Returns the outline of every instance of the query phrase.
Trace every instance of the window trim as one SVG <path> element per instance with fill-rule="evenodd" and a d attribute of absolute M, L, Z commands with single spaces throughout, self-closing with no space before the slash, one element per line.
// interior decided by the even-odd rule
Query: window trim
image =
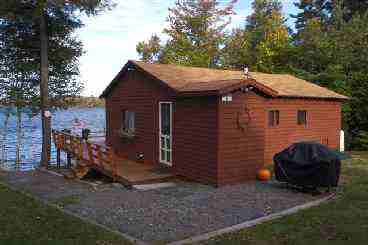
<path fill-rule="evenodd" d="M 299 109 L 297 112 L 297 125 L 303 126 L 307 126 L 308 124 L 308 111 L 304 109 Z M 301 114 L 302 112 L 303 114 Z M 300 116 L 302 115 L 302 117 Z"/>
<path fill-rule="evenodd" d="M 133 111 L 129 111 L 131 110 L 124 109 L 122 112 L 122 122 L 121 126 L 124 131 L 128 131 L 128 130 L 132 133 L 135 133 L 136 131 L 136 113 Z M 133 115 L 133 125 L 128 125 L 127 127 L 127 116 L 130 115 L 128 114 Z M 129 127 L 129 129 L 128 126 L 132 126 L 134 127 Z"/>
<path fill-rule="evenodd" d="M 280 122 L 280 111 L 276 109 L 273 109 L 268 111 L 268 127 L 275 127 L 279 126 Z"/>
<path fill-rule="evenodd" d="M 171 101 L 159 101 L 159 135 L 158 133 L 159 139 L 159 159 L 160 163 L 162 163 L 170 167 L 173 166 L 173 119 L 174 103 Z M 164 104 L 168 104 L 170 108 L 170 136 L 162 134 L 162 116 L 161 105 Z M 169 138 L 170 145 L 170 149 L 160 147 L 162 146 L 162 137 L 166 138 L 165 139 Z M 163 160 L 162 151 L 161 153 L 162 148 L 165 152 L 165 154 L 168 153 L 170 154 L 170 161 L 167 161 L 167 159 Z"/>

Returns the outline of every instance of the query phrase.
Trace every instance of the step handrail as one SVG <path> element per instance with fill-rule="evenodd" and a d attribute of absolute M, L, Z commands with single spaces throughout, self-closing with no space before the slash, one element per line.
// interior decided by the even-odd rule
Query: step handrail
<path fill-rule="evenodd" d="M 117 156 L 112 148 L 108 146 L 98 143 L 94 143 L 83 140 L 81 136 L 71 134 L 70 132 L 60 131 L 56 130 L 52 130 L 52 134 L 54 143 L 58 151 L 62 150 L 63 151 L 70 155 L 81 163 L 87 165 L 91 167 L 95 166 L 111 173 L 112 177 L 115 181 L 118 175 L 117 162 Z"/>

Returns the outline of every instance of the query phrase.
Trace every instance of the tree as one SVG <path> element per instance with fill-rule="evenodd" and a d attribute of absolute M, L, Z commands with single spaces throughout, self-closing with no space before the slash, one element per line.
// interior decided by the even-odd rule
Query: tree
<path fill-rule="evenodd" d="M 163 31 L 168 36 L 168 40 L 163 46 L 159 48 L 159 41 L 154 35 L 148 43 L 142 42 L 137 45 L 137 50 L 143 60 L 154 61 L 158 61 L 161 63 L 170 63 L 203 67 L 218 67 L 220 58 L 221 50 L 225 36 L 225 29 L 228 25 L 230 21 L 230 17 L 234 12 L 233 7 L 236 0 L 232 0 L 224 7 L 220 7 L 219 1 L 215 0 L 177 0 L 174 7 L 169 9 L 169 14 L 168 18 L 169 26 Z"/>
<path fill-rule="evenodd" d="M 262 34 L 260 29 L 258 28 L 265 26 L 268 18 L 274 13 L 281 13 L 282 9 L 282 5 L 280 1 L 276 0 L 254 0 L 252 4 L 253 13 L 247 17 L 246 29 L 250 31 L 258 31 L 258 33 L 257 33 L 260 37 L 261 38 L 263 34 Z"/>
<path fill-rule="evenodd" d="M 332 57 L 330 66 L 339 67 L 339 70 L 344 79 L 340 82 L 339 86 L 334 86 L 338 89 L 343 90 L 350 96 L 351 100 L 345 105 L 344 110 L 345 117 L 344 124 L 345 128 L 348 132 L 350 147 L 368 149 L 368 145 L 361 140 L 368 131 L 368 110 L 367 106 L 368 102 L 368 76 L 366 72 L 368 68 L 368 41 L 367 37 L 368 33 L 368 28 L 366 24 L 368 20 L 368 10 L 363 14 L 356 13 L 348 22 L 345 18 L 346 14 L 342 4 L 338 2 L 333 12 L 332 17 L 331 26 L 329 32 L 331 39 L 332 45 L 331 49 Z"/>
<path fill-rule="evenodd" d="M 325 24 L 330 18 L 331 13 L 333 8 L 333 1 L 335 0 L 301 0 L 297 2 L 293 4 L 300 9 L 299 13 L 295 15 L 290 15 L 294 18 L 296 18 L 295 26 L 297 30 L 301 30 L 304 29 L 310 20 L 317 20 L 323 24 Z"/>
<path fill-rule="evenodd" d="M 247 18 L 245 29 L 238 29 L 233 31 L 229 39 L 225 42 L 225 46 L 223 54 L 225 61 L 223 62 L 226 67 L 235 68 L 239 68 L 245 64 L 250 65 L 252 70 L 256 70 L 266 72 L 277 72 L 283 70 L 287 62 L 287 57 L 286 53 L 290 44 L 290 39 L 288 30 L 281 12 L 282 7 L 281 2 L 274 0 L 256 0 L 252 3 L 253 11 Z"/>
<path fill-rule="evenodd" d="M 257 70 L 268 72 L 276 72 L 280 71 L 284 69 L 287 62 L 287 55 L 286 55 L 290 43 L 290 39 L 288 29 L 285 23 L 285 20 L 282 15 L 280 10 L 277 8 L 270 11 L 270 13 L 266 15 L 261 17 L 257 26 L 251 32 L 253 37 L 250 42 L 255 44 L 255 50 L 256 64 Z M 275 5 L 278 2 L 274 2 Z M 263 34 L 260 34 L 262 30 Z"/>
<path fill-rule="evenodd" d="M 342 4 L 343 4 L 342 6 L 345 11 L 344 14 L 344 20 L 348 21 L 349 20 L 356 14 L 364 15 L 368 9 L 368 0 L 344 0 Z"/>
<path fill-rule="evenodd" d="M 8 77 L 2 80 L 2 83 L 10 82 L 10 73 L 23 74 L 25 68 L 30 71 L 22 82 L 34 87 L 39 86 L 37 96 L 32 97 L 32 105 L 38 104 L 38 108 L 41 109 L 43 134 L 42 153 L 42 164 L 47 165 L 50 158 L 51 137 L 50 136 L 50 118 L 45 117 L 45 112 L 50 109 L 49 96 L 51 100 L 59 100 L 66 96 L 75 95 L 79 93 L 82 87 L 75 77 L 79 74 L 77 58 L 82 54 L 81 43 L 72 35 L 74 30 L 82 26 L 80 13 L 84 13 L 88 15 L 94 15 L 114 5 L 108 0 L 50 0 L 28 1 L 17 0 L 9 2 L 0 2 L 0 26 L 4 29 L 8 30 L 4 36 L 8 42 L 3 43 L 2 47 L 11 47 L 12 52 L 16 52 L 23 55 L 16 56 L 18 65 L 13 69 L 8 71 Z M 16 38 L 21 37 L 20 41 Z"/>
<path fill-rule="evenodd" d="M 301 10 L 298 14 L 290 15 L 294 18 L 296 18 L 296 29 L 299 30 L 305 27 L 309 20 L 317 19 L 323 23 L 323 25 L 328 23 L 331 18 L 334 9 L 336 5 L 340 4 L 343 10 L 344 10 L 343 17 L 345 21 L 349 21 L 355 14 L 363 14 L 367 11 L 368 7 L 368 0 L 342 0 L 344 1 L 336 0 L 300 0 L 293 4 Z"/>
<path fill-rule="evenodd" d="M 294 49 L 293 55 L 290 59 L 290 65 L 295 68 L 301 70 L 298 72 L 302 72 L 305 79 L 313 81 L 322 84 L 322 81 L 326 78 L 318 79 L 315 74 L 320 74 L 326 71 L 327 67 L 330 63 L 331 57 L 331 44 L 330 39 L 320 19 L 310 19 L 306 24 L 303 30 L 299 30 L 298 35 L 295 36 L 294 43 Z"/>
<path fill-rule="evenodd" d="M 347 131 L 349 148 L 368 149 L 366 142 L 368 129 L 368 112 L 367 105 L 368 91 L 366 70 L 368 69 L 368 51 L 367 49 L 368 41 L 367 37 L 368 29 L 366 24 L 368 20 L 368 11 L 361 15 L 358 11 L 350 18 L 346 18 L 348 9 L 344 8 L 346 1 L 335 1 L 331 12 L 327 20 L 322 22 L 320 18 L 309 19 L 306 23 L 303 29 L 299 29 L 295 39 L 295 56 L 290 58 L 294 72 L 301 77 L 327 87 L 333 90 L 346 95 L 351 98 L 343 107 L 343 127 Z"/>
<path fill-rule="evenodd" d="M 214 67 L 218 66 L 221 46 L 224 41 L 224 31 L 230 22 L 230 15 L 234 14 L 233 8 L 236 1 L 233 0 L 223 8 L 220 8 L 220 3 L 216 0 L 178 0 L 174 8 L 169 9 L 169 14 L 168 21 L 170 26 L 163 31 L 169 36 L 169 41 L 165 50 L 166 60 L 172 63 L 176 63 L 188 65 L 207 67 Z"/>
<path fill-rule="evenodd" d="M 160 38 L 155 34 L 151 36 L 151 37 L 148 41 L 148 42 L 143 41 L 138 43 L 136 47 L 136 49 L 137 53 L 141 56 L 141 60 L 148 62 L 153 63 L 158 61 L 160 57 L 160 53 L 162 48 L 160 44 L 161 42 Z"/>
<path fill-rule="evenodd" d="M 3 109 L 0 105 L 0 115 L 2 115 L 4 116 L 3 121 L 4 119 L 4 122 L 1 128 L 2 130 L 0 131 L 1 133 L 0 138 L 1 136 L 0 151 L 0 164 L 4 164 L 6 159 L 7 159 L 6 154 L 6 145 L 8 130 L 9 121 L 10 117 L 11 110 L 9 107 L 5 107 L 4 105 Z"/>
<path fill-rule="evenodd" d="M 22 109 L 26 106 L 30 106 L 32 103 L 38 90 L 35 85 L 33 65 L 28 52 L 16 46 L 21 44 L 21 46 L 28 45 L 24 40 L 29 40 L 29 28 L 26 27 L 17 29 L 14 25 L 14 21 L 8 21 L 2 20 L 0 27 L 0 45 L 2 51 L 0 55 L 0 101 L 5 107 L 4 131 L 2 135 L 3 139 L 3 144 L 5 144 L 8 123 L 10 116 L 15 115 L 16 117 L 16 164 L 18 165 L 21 160 L 21 156 L 20 152 L 22 136 Z M 2 149 L 2 159 L 5 160 L 5 148 Z M 14 113 L 11 107 L 15 107 L 15 111 Z"/>
<path fill-rule="evenodd" d="M 245 29 L 237 28 L 232 30 L 231 34 L 226 38 L 223 50 L 221 56 L 221 65 L 225 68 L 238 69 L 242 69 L 244 65 L 248 65 L 251 59 L 252 61 L 251 55 L 250 42 L 249 33 L 244 30 Z"/>

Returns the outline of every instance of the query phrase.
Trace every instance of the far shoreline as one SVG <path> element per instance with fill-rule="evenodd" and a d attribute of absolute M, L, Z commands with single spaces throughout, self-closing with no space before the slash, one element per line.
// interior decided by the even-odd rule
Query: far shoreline
<path fill-rule="evenodd" d="M 79 96 L 81 97 L 67 98 L 60 102 L 65 104 L 54 105 L 55 107 L 66 108 L 64 109 L 73 108 L 104 108 L 105 106 L 105 102 L 104 100 L 97 97 L 89 97 Z M 3 103 L 0 102 L 0 108 L 4 107 L 3 108 L 8 106 L 7 104 Z"/>

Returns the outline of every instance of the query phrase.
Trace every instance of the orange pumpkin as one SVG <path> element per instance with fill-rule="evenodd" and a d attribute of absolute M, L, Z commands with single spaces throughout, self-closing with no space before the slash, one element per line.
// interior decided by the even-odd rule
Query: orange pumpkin
<path fill-rule="evenodd" d="M 267 169 L 263 169 L 259 170 L 259 171 L 257 176 L 259 180 L 263 181 L 267 181 L 269 180 L 271 176 L 271 172 Z"/>

